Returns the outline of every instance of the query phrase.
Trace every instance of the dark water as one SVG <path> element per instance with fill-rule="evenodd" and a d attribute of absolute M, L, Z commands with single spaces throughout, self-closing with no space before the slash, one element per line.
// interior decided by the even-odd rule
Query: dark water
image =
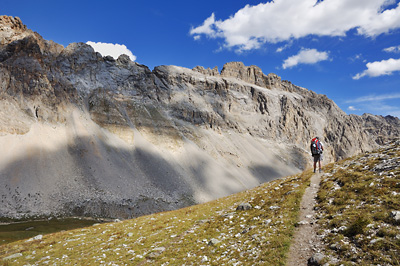
<path fill-rule="evenodd" d="M 23 239 L 27 239 L 38 235 L 42 235 L 57 232 L 90 226 L 96 223 L 100 222 L 96 220 L 85 219 L 71 218 L 65 219 L 55 219 L 39 221 L 32 221 L 22 222 L 7 224 L 0 224 L 0 245 Z"/>

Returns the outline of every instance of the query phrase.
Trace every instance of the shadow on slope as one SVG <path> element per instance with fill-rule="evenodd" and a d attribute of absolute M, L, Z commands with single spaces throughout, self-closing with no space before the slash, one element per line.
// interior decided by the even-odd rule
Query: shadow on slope
<path fill-rule="evenodd" d="M 219 158 L 219 151 L 212 155 L 189 140 L 176 152 L 160 149 L 143 138 L 139 132 L 135 132 L 135 146 L 128 145 L 114 135 L 97 127 L 93 128 L 84 121 L 63 132 L 64 128 L 48 131 L 41 126 L 25 135 L 1 138 L 0 142 L 7 157 L 0 158 L 0 179 L 3 185 L 0 189 L 1 206 L 0 217 L 19 218 L 32 218 L 44 216 L 84 216 L 122 218 L 129 218 L 151 213 L 175 209 L 229 195 L 288 174 L 292 169 L 275 170 L 274 164 L 285 165 L 276 155 L 268 154 L 268 147 L 260 147 L 259 142 L 245 138 L 228 140 L 232 141 L 239 140 L 233 147 L 243 151 L 236 160 L 243 163 L 242 167 L 234 165 L 226 158 Z M 215 145 L 219 139 L 209 144 Z M 55 138 L 57 145 L 52 145 Z M 207 139 L 213 138 L 213 133 Z M 259 156 L 265 156 L 254 161 Z M 270 161 L 264 163 L 265 158 Z"/>
<path fill-rule="evenodd" d="M 129 149 L 125 147 L 119 147 L 111 146 L 98 138 L 86 137 L 76 137 L 71 145 L 66 144 L 53 151 L 47 150 L 41 147 L 23 147 L 25 151 L 23 156 L 4 166 L 0 171 L 0 179 L 3 185 L 0 189 L 1 205 L 0 216 L 4 217 L 45 216 L 52 215 L 69 216 L 73 215 L 86 216 L 128 218 L 159 211 L 169 210 L 193 204 L 191 187 L 182 177 L 175 167 L 160 156 L 142 148 Z"/>

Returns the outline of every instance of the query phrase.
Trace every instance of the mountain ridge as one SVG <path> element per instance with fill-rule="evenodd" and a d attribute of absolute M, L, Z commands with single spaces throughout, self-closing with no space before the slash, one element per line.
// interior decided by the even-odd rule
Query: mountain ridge
<path fill-rule="evenodd" d="M 0 112 L 0 142 L 7 154 L 0 159 L 0 177 L 5 185 L 0 190 L 2 201 L 0 216 L 12 218 L 44 216 L 65 216 L 72 215 L 129 218 L 153 212 L 173 209 L 210 200 L 256 186 L 266 181 L 298 172 L 310 165 L 311 157 L 308 152 L 309 138 L 319 135 L 326 145 L 325 160 L 329 162 L 370 150 L 400 135 L 400 122 L 398 118 L 368 115 L 360 116 L 346 114 L 328 97 L 297 86 L 273 74 L 266 75 L 256 66 L 248 67 L 239 62 L 226 63 L 221 71 L 197 67 L 193 70 L 175 66 L 158 66 L 151 71 L 148 67 L 131 61 L 128 56 L 122 55 L 116 59 L 96 53 L 91 46 L 83 43 L 72 43 L 66 47 L 44 39 L 37 33 L 30 30 L 17 18 L 0 16 Z"/>

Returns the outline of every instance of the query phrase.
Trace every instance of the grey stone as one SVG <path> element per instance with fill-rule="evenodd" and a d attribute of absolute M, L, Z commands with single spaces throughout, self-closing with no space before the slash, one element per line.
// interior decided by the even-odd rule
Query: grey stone
<path fill-rule="evenodd" d="M 244 211 L 252 209 L 252 205 L 249 203 L 241 203 L 241 205 L 240 203 L 236 209 L 238 211 Z"/>
<path fill-rule="evenodd" d="M 5 260 L 9 260 L 21 257 L 23 256 L 22 253 L 17 253 L 13 254 L 2 259 Z"/>
<path fill-rule="evenodd" d="M 306 265 L 311 266 L 318 266 L 322 265 L 323 261 L 325 257 L 322 253 L 314 253 L 308 260 L 308 264 Z"/>
<path fill-rule="evenodd" d="M 390 214 L 392 218 L 393 218 L 395 222 L 400 223 L 400 211 L 391 211 L 391 214 Z"/>
<path fill-rule="evenodd" d="M 145 257 L 149 259 L 154 259 L 160 256 L 166 249 L 165 247 L 157 247 L 159 248 L 155 248 Z"/>
<path fill-rule="evenodd" d="M 214 246 L 220 243 L 220 241 L 214 238 L 212 238 L 208 243 L 209 246 Z"/>
<path fill-rule="evenodd" d="M 228 213 L 221 215 L 221 217 L 228 218 L 228 219 L 232 219 L 236 214 L 237 213 L 231 212 L 229 213 Z"/>
<path fill-rule="evenodd" d="M 31 238 L 25 241 L 25 242 L 29 242 L 33 241 L 40 240 L 43 238 L 43 235 L 38 235 L 36 236 Z"/>

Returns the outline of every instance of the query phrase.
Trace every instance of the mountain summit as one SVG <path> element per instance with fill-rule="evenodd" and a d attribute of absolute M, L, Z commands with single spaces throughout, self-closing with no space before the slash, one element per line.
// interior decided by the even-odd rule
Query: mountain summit
<path fill-rule="evenodd" d="M 213 199 L 256 186 L 266 181 L 298 172 L 308 166 L 311 160 L 308 149 L 310 139 L 318 134 L 325 144 L 325 161 L 332 161 L 375 148 L 400 134 L 400 122 L 398 118 L 376 116 L 368 114 L 362 116 L 346 115 L 331 99 L 283 80 L 275 74 L 264 75 L 260 68 L 237 62 L 226 63 L 222 70 L 197 67 L 190 69 L 174 66 L 159 66 L 152 71 L 145 66 L 132 61 L 125 54 L 116 59 L 108 56 L 103 57 L 90 46 L 83 43 L 72 43 L 66 47 L 44 39 L 38 34 L 28 29 L 19 18 L 0 16 L 0 142 L 3 152 L 0 161 L 1 199 L 0 218 L 25 218 L 45 216 L 66 216 L 73 215 L 128 218 L 153 212 L 173 209 Z"/>

